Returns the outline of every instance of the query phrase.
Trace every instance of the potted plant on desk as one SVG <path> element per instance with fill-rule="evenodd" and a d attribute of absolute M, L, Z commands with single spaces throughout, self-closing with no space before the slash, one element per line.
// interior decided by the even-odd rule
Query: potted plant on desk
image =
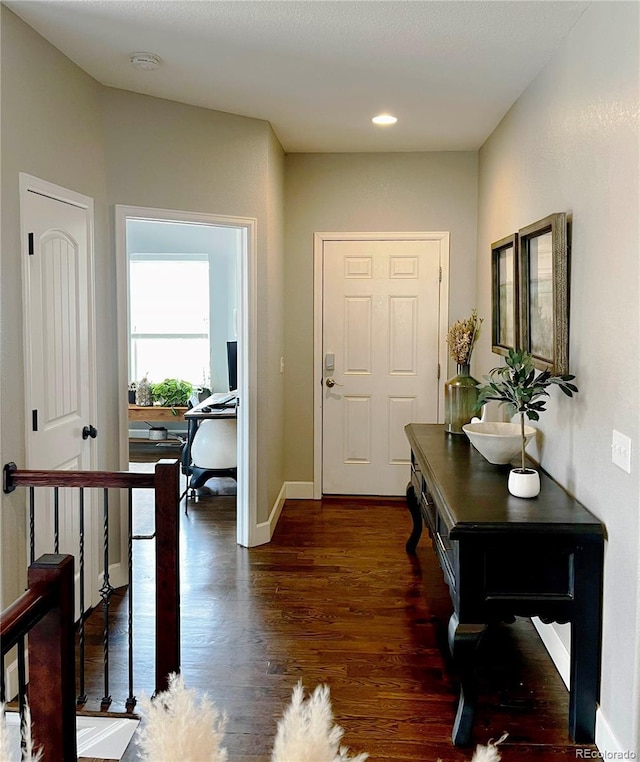
<path fill-rule="evenodd" d="M 162 406 L 171 407 L 173 416 L 178 416 L 178 411 L 174 408 L 179 407 L 186 407 L 193 390 L 192 384 L 186 381 L 176 378 L 166 378 L 163 382 L 151 384 L 152 397 L 155 402 L 159 402 Z"/>
<path fill-rule="evenodd" d="M 579 391 L 573 383 L 574 375 L 553 375 L 549 370 L 541 371 L 536 375 L 531 355 L 524 351 L 515 351 L 510 349 L 504 365 L 491 370 L 486 383 L 478 386 L 478 407 L 489 401 L 496 401 L 507 406 L 510 415 L 520 413 L 521 435 L 521 467 L 511 470 L 508 484 L 509 492 L 518 497 L 536 497 L 540 490 L 540 480 L 537 470 L 526 467 L 525 452 L 526 441 L 524 420 L 525 414 L 530 421 L 538 421 L 541 413 L 546 410 L 546 397 L 549 397 L 549 387 L 557 385 L 568 398 Z"/>

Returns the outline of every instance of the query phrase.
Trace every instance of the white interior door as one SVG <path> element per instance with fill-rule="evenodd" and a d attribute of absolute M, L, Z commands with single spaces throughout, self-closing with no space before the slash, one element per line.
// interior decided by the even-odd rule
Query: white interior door
<path fill-rule="evenodd" d="M 95 469 L 95 445 L 93 436 L 83 436 L 83 428 L 95 425 L 95 385 L 92 283 L 92 202 L 87 198 L 82 206 L 44 194 L 34 178 L 32 183 L 24 182 L 21 195 L 21 211 L 24 241 L 24 282 L 26 435 L 27 467 L 31 469 L 90 470 Z M 36 489 L 35 534 L 35 557 L 47 552 L 69 553 L 75 557 L 76 580 L 79 580 L 79 531 L 80 515 L 78 490 L 59 490 L 57 517 L 53 490 Z M 89 489 L 85 496 L 85 535 L 84 552 L 87 588 L 85 608 L 95 596 L 97 577 L 94 565 L 91 494 Z M 80 602 L 77 588 L 76 605 Z"/>
<path fill-rule="evenodd" d="M 322 486 L 324 494 L 403 495 L 409 478 L 410 451 L 403 428 L 411 421 L 438 422 L 438 373 L 441 240 L 350 240 L 342 241 L 330 240 L 323 243 L 323 317 L 322 334 L 323 368 L 322 451 Z"/>

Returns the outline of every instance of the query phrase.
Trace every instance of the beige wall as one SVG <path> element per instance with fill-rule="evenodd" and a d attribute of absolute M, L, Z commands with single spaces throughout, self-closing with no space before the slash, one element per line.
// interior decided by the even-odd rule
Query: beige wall
<path fill-rule="evenodd" d="M 282 486 L 284 478 L 284 376 L 280 371 L 280 358 L 285 355 L 284 338 L 285 303 L 284 289 L 284 153 L 274 133 L 270 131 L 268 147 L 268 182 L 267 193 L 268 215 L 268 245 L 266 306 L 267 324 L 260 349 L 261 357 L 260 367 L 264 368 L 267 381 L 267 390 L 263 411 L 265 415 L 264 425 L 269 437 L 265 443 L 270 461 L 269 472 L 267 476 L 268 506 L 272 506 Z"/>
<path fill-rule="evenodd" d="M 282 312 L 279 281 L 282 267 L 282 150 L 267 122 L 191 106 L 105 87 L 102 92 L 106 155 L 108 202 L 111 215 L 116 204 L 256 218 L 257 222 L 256 267 L 257 271 L 258 413 L 257 417 L 258 447 L 257 467 L 258 481 L 257 508 L 259 522 L 266 520 L 282 485 L 282 426 L 276 418 L 281 408 L 283 379 L 279 374 L 279 359 L 281 352 Z"/>
<path fill-rule="evenodd" d="M 371 231 L 450 231 L 450 319 L 454 320 L 467 315 L 475 303 L 475 267 L 477 200 L 477 154 L 473 152 L 439 152 L 433 153 L 360 154 L 290 154 L 285 159 L 285 241 L 286 263 L 285 280 L 286 302 L 285 343 L 286 353 L 286 439 L 285 476 L 287 480 L 312 481 L 313 477 L 313 362 L 313 233 L 324 231 L 364 232 Z"/>
<path fill-rule="evenodd" d="M 116 267 L 113 240 L 113 204 L 125 204 L 252 217 L 257 219 L 258 249 L 256 253 L 259 362 L 258 375 L 258 521 L 265 521 L 283 483 L 282 424 L 283 377 L 279 374 L 279 359 L 283 352 L 282 321 L 282 219 L 283 153 L 268 123 L 104 88 L 93 80 L 2 5 L 2 166 L 1 357 L 0 374 L 3 459 L 24 463 L 23 357 L 18 172 L 26 172 L 92 197 L 95 203 L 96 297 L 98 360 L 98 467 L 118 468 L 118 359 L 116 313 Z M 19 490 L 9 497 L 3 495 L 0 525 L 2 548 L 2 603 L 13 600 L 23 587 L 26 568 L 24 502 Z"/>
<path fill-rule="evenodd" d="M 639 558 L 638 426 L 640 410 L 638 375 L 640 360 L 638 293 L 639 278 L 638 187 L 640 172 L 638 157 L 638 5 L 634 3 L 593 3 L 541 74 L 518 101 L 480 151 L 478 262 L 478 304 L 481 314 L 490 315 L 490 243 L 553 212 L 566 211 L 572 218 L 570 341 L 570 365 L 581 391 L 574 401 L 553 397 L 539 427 L 545 433 L 541 454 L 542 465 L 605 523 L 608 537 L 605 568 L 602 713 L 623 750 L 637 750 L 640 683 L 638 640 Z M 630 436 L 634 444 L 631 476 L 611 464 L 611 441 L 613 428 Z M 477 355 L 482 373 L 498 363 L 489 346 L 489 332 L 485 330 Z"/>
<path fill-rule="evenodd" d="M 103 146 L 99 101 L 100 86 L 2 5 L 1 78 L 2 115 L 1 130 L 2 175 L 2 254 L 0 279 L 2 323 L 0 374 L 3 461 L 13 460 L 24 467 L 25 458 L 24 383 L 18 173 L 25 172 L 92 197 L 95 202 L 95 241 L 96 275 L 98 283 L 110 283 L 112 266 L 107 240 Z M 97 337 L 99 389 L 98 406 L 98 461 L 101 468 L 117 465 L 114 395 L 108 391 L 115 388 L 116 378 L 112 349 L 115 343 L 115 328 L 110 321 L 99 320 Z M 26 575 L 24 493 L 17 491 L 9 496 L 3 495 L 0 513 L 2 548 L 2 601 L 6 604 L 22 591 Z M 96 295 L 98 315 L 114 314 L 114 295 L 109 288 L 97 288 Z"/>

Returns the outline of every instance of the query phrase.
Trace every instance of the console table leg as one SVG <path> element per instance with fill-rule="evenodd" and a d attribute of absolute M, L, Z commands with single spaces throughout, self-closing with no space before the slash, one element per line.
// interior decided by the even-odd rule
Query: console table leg
<path fill-rule="evenodd" d="M 569 732 L 576 743 L 593 743 L 595 739 L 595 720 L 600 691 L 602 612 L 602 585 L 603 549 L 601 544 L 581 547 L 575 554 L 575 607 L 571 632 L 571 647 L 569 721 Z"/>
<path fill-rule="evenodd" d="M 405 546 L 407 553 L 415 555 L 417 545 L 422 533 L 423 522 L 419 504 L 414 489 L 411 482 L 407 485 L 406 494 L 406 498 L 407 506 L 413 522 L 413 526 L 411 534 Z"/>
<path fill-rule="evenodd" d="M 461 624 L 455 612 L 449 620 L 448 635 L 449 646 L 460 681 L 460 694 L 457 711 L 452 732 L 452 740 L 455 746 L 467 746 L 471 741 L 471 734 L 473 723 L 477 693 L 474 671 L 474 656 L 479 641 L 486 628 L 484 624 Z"/>

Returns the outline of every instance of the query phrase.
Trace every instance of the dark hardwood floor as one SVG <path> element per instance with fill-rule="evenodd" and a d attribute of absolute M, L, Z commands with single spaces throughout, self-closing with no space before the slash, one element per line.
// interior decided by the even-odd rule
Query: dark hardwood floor
<path fill-rule="evenodd" d="M 319 501 L 287 500 L 271 544 L 248 550 L 235 544 L 235 498 L 214 496 L 189 502 L 189 515 L 182 515 L 182 666 L 186 684 L 206 693 L 228 716 L 226 739 L 230 762 L 268 762 L 278 719 L 298 679 L 311 691 L 319 682 L 329 684 L 336 721 L 345 729 L 344 743 L 354 751 L 368 751 L 372 760 L 452 762 L 471 759 L 472 749 L 458 750 L 449 741 L 458 696 L 456 680 L 446 655 L 446 625 L 451 609 L 446 586 L 426 536 L 414 560 L 403 551 L 411 523 L 403 501 L 334 499 Z M 508 732 L 509 738 L 501 747 L 503 761 L 576 759 L 576 750 L 567 733 L 568 694 L 529 620 L 519 620 L 513 625 L 496 627 L 482 640 L 478 661 L 480 694 L 473 743 L 485 743 Z M 152 692 L 153 583 L 150 577 L 152 542 L 136 543 L 134 598 L 135 616 L 136 694 Z M 126 590 L 118 593 L 112 607 L 112 646 L 126 649 Z M 127 691 L 125 658 L 113 657 L 110 678 L 114 710 L 122 710 Z M 99 611 L 89 620 L 88 637 L 91 664 L 101 666 Z M 135 506 L 136 532 L 147 531 L 150 525 L 150 506 L 144 499 Z M 93 673 L 86 684 L 94 700 L 102 696 L 102 685 Z M 135 760 L 135 751 L 130 748 L 124 760 Z"/>

